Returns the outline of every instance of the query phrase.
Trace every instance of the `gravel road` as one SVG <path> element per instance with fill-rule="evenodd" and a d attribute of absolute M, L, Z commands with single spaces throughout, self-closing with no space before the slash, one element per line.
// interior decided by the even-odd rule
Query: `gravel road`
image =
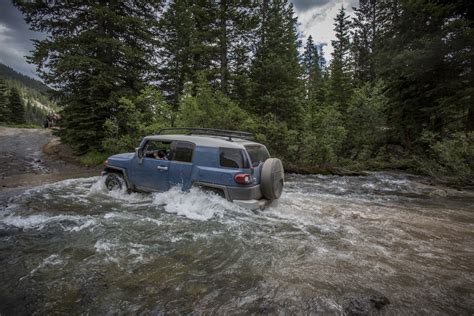
<path fill-rule="evenodd" d="M 46 183 L 56 182 L 60 180 L 97 175 L 100 170 L 97 168 L 89 168 L 64 161 L 53 156 L 44 154 L 42 150 L 43 146 L 51 141 L 57 139 L 52 134 L 51 130 L 45 129 L 36 129 L 14 128 L 0 127 L 0 202 L 5 200 L 5 196 L 10 196 L 16 192 L 21 191 L 26 188 Z"/>

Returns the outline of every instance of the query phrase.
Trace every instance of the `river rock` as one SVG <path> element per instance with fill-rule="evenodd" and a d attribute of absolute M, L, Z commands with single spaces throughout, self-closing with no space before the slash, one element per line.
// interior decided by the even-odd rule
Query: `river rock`
<path fill-rule="evenodd" d="M 389 299 L 382 295 L 371 295 L 367 297 L 348 297 L 342 301 L 342 306 L 346 315 L 353 316 L 359 316 L 377 314 L 382 308 L 390 303 Z"/>
<path fill-rule="evenodd" d="M 433 196 L 446 197 L 447 195 L 447 191 L 443 189 L 436 189 L 432 191 L 428 194 L 431 196 Z"/>

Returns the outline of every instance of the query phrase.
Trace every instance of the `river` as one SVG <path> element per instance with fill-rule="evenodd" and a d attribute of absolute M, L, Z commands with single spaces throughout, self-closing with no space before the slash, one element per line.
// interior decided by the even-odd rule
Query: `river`
<path fill-rule="evenodd" d="M 28 189 L 11 198 L 0 211 L 0 314 L 137 314 L 183 313 L 246 314 L 339 314 L 343 313 L 420 314 L 474 314 L 474 193 L 425 185 L 421 178 L 397 173 L 372 173 L 367 176 L 355 177 L 287 175 L 285 190 L 278 206 L 256 212 L 245 210 L 217 196 L 196 190 L 186 193 L 176 189 L 163 193 L 149 194 L 106 192 L 99 177 L 67 180 Z M 384 302 L 374 310 L 374 297 Z"/>

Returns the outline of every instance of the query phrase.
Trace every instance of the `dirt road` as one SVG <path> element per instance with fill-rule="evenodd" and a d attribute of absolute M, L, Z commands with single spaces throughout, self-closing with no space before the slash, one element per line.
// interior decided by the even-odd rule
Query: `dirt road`
<path fill-rule="evenodd" d="M 42 150 L 44 145 L 57 138 L 53 136 L 51 130 L 45 129 L 29 129 L 0 127 L 0 187 L 2 192 L 9 191 L 13 188 L 34 186 L 66 179 L 97 175 L 100 169 L 96 168 L 90 168 L 82 166 L 59 159 L 53 155 L 46 155 Z"/>

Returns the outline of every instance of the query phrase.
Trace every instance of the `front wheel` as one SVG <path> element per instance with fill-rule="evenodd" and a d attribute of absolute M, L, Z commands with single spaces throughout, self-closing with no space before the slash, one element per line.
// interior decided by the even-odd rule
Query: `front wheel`
<path fill-rule="evenodd" d="M 125 181 L 122 175 L 115 173 L 108 173 L 105 180 L 105 184 L 106 188 L 110 191 L 120 191 L 128 188 Z"/>

